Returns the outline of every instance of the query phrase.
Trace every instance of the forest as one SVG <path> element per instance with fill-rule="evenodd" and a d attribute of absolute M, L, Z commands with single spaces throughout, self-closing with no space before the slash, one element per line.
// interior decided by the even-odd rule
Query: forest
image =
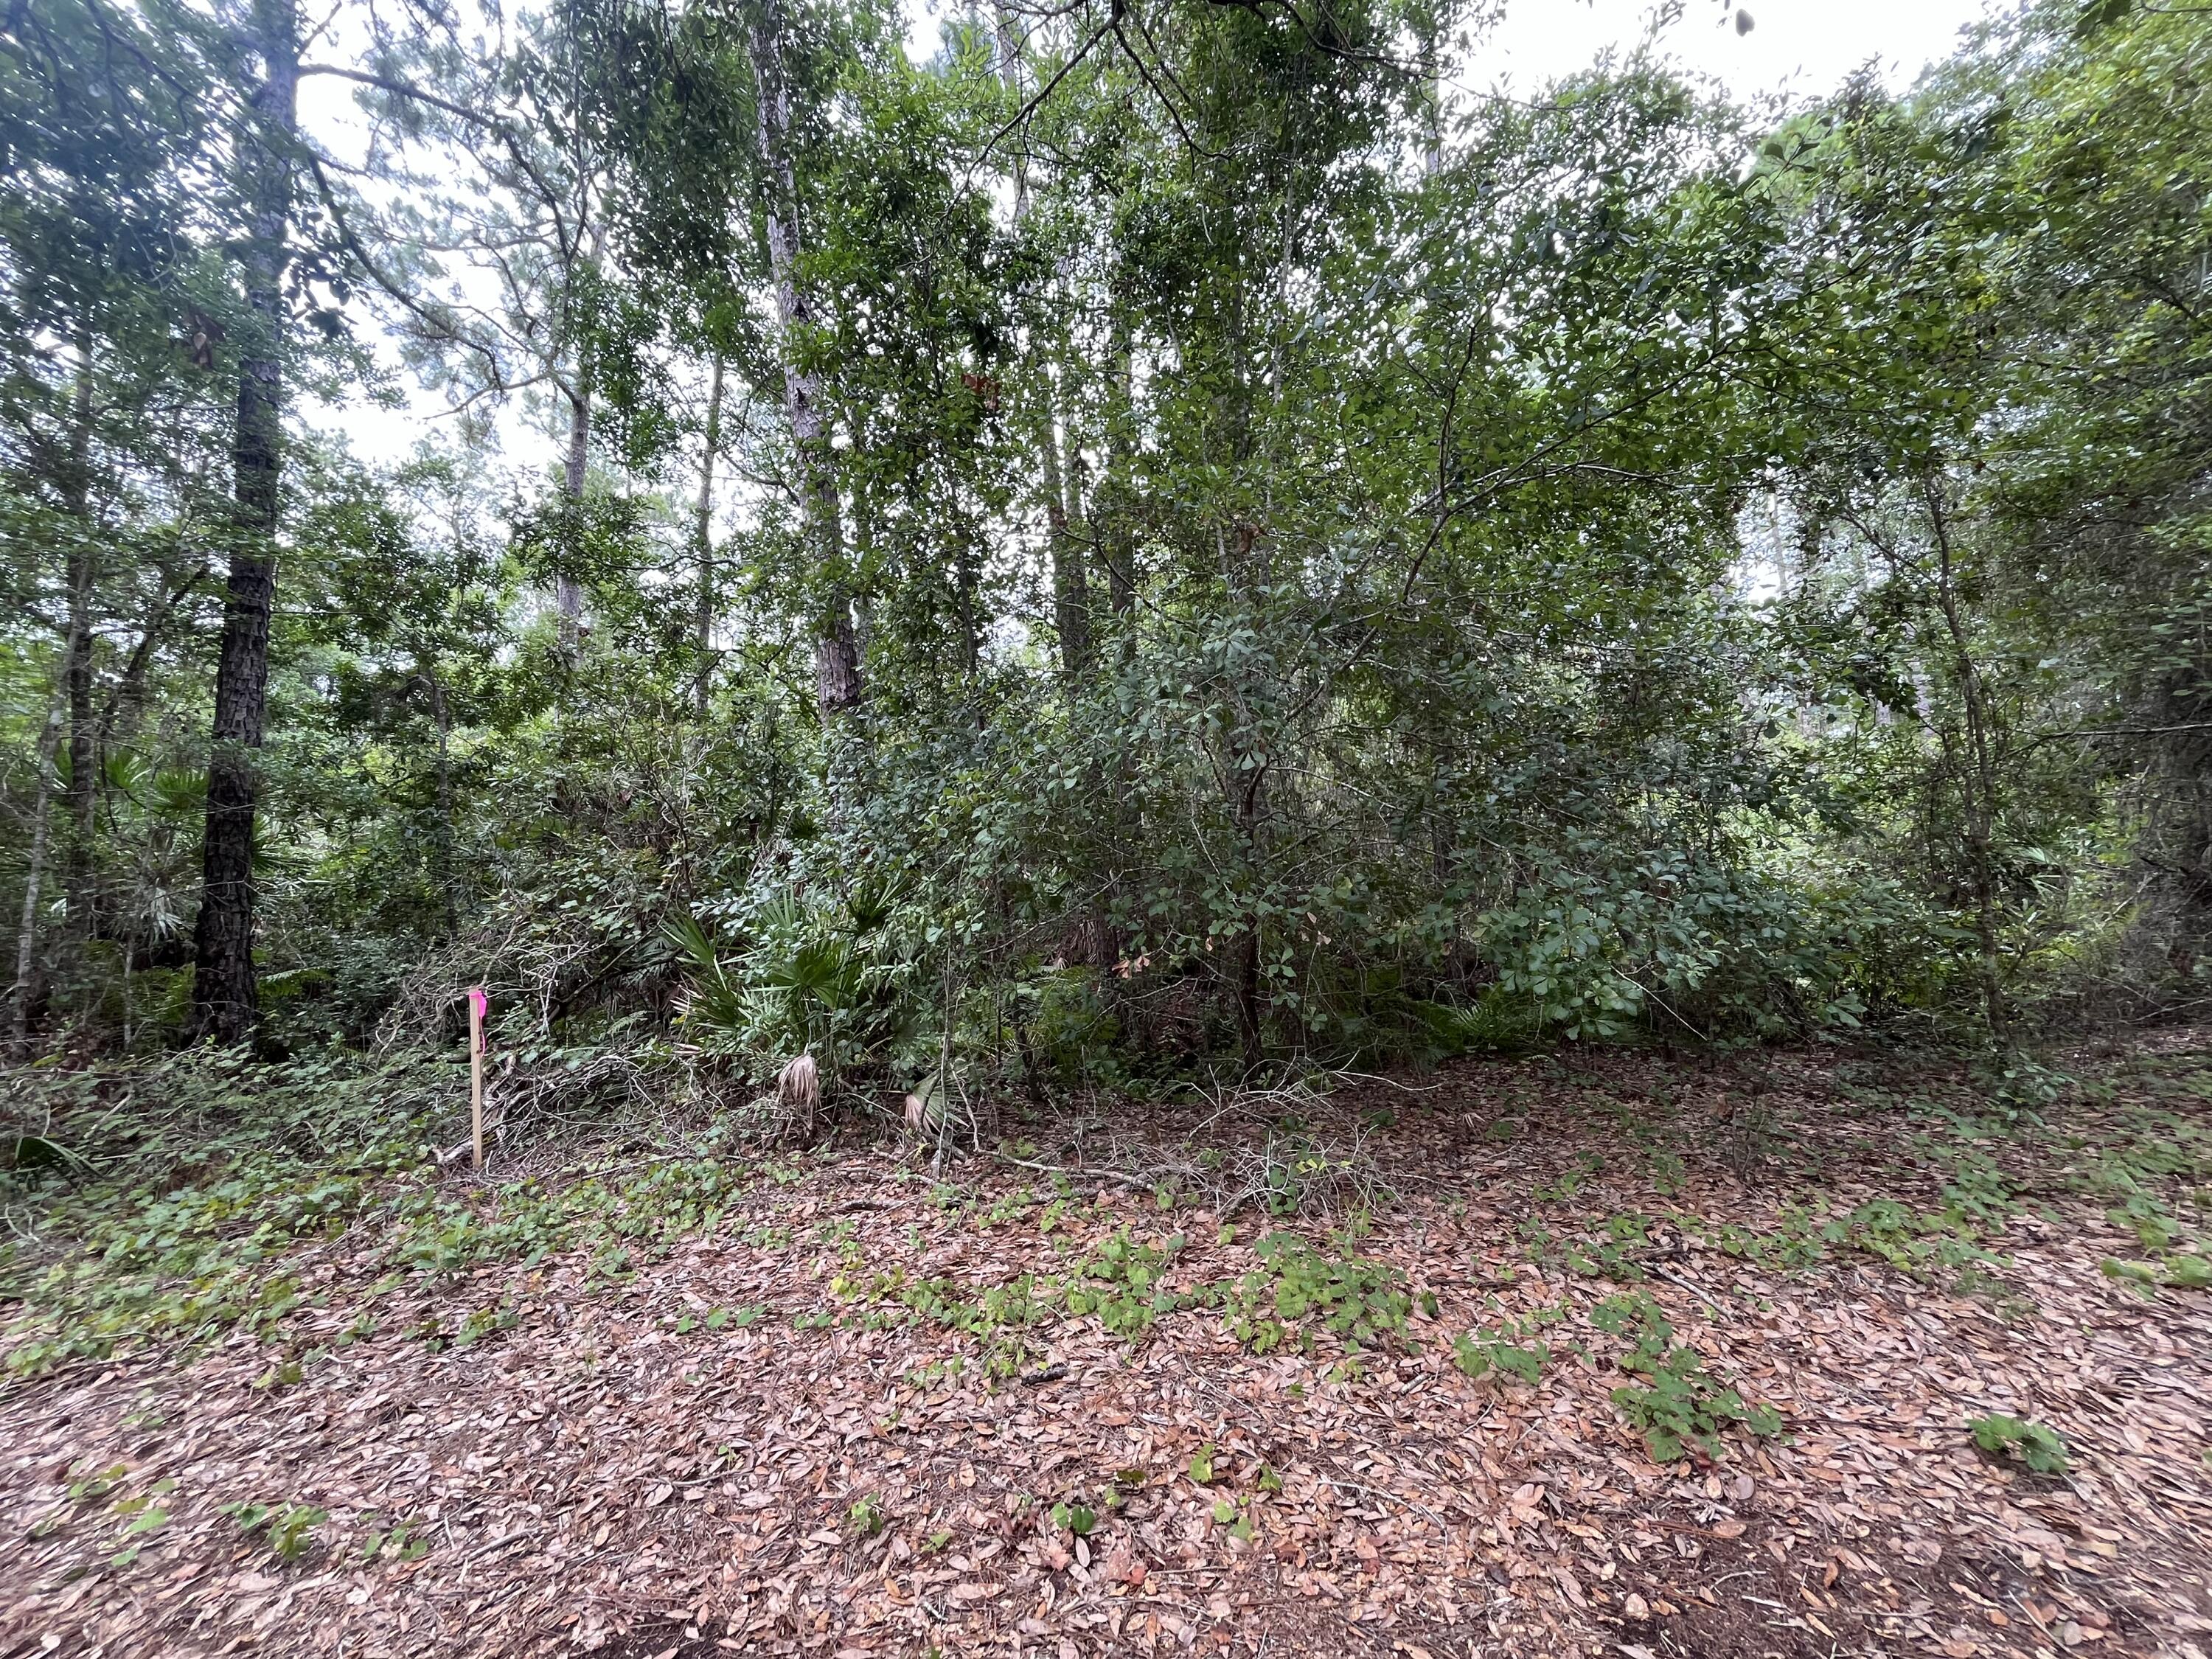
<path fill-rule="evenodd" d="M 0 882 L 13 951 L 0 967 L 0 1522 L 29 1541 L 0 1568 L 0 1650 L 96 1653 L 2139 1653 L 2202 1659 L 2212 1624 L 2212 17 L 2151 0 L 2037 0 L 1989 15 L 1903 91 L 1868 70 L 1798 94 L 1738 98 L 1647 44 L 1517 91 L 1485 77 L 1491 0 L 964 0 L 924 21 L 884 0 L 4 0 L 0 42 Z M 1758 8 L 1676 0 L 1661 18 L 1749 33 Z"/>

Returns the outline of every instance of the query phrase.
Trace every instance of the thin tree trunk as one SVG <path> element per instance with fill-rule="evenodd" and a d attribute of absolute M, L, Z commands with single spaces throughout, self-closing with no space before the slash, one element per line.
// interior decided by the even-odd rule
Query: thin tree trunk
<path fill-rule="evenodd" d="M 1974 891 L 1980 975 L 1987 1021 L 1993 1036 L 2002 1036 L 2007 1024 L 1997 933 L 1994 852 L 1996 785 L 1991 747 L 1993 723 L 1985 686 L 1974 658 L 1956 593 L 1951 537 L 1939 485 L 1930 479 L 1924 486 L 1923 494 L 1938 559 L 1936 596 L 1949 639 L 1966 729 L 1966 763 L 1960 769 L 1970 879 Z"/>
<path fill-rule="evenodd" d="M 1440 49 L 1436 26 L 1432 19 L 1423 31 L 1421 66 L 1424 82 L 1424 173 L 1431 179 L 1442 173 L 1443 162 L 1443 93 Z"/>
<path fill-rule="evenodd" d="M 800 362 L 805 336 L 814 322 L 811 301 L 800 283 L 798 267 L 802 252 L 779 0 L 757 0 L 751 30 L 751 53 L 757 86 L 757 141 L 768 185 L 766 230 L 782 340 L 786 410 L 801 471 L 801 495 L 812 543 L 818 621 L 815 646 L 817 701 L 823 715 L 831 717 L 861 702 L 864 688 L 843 548 L 841 512 L 817 375 Z"/>
<path fill-rule="evenodd" d="M 30 1007 L 35 969 L 38 911 L 50 834 L 53 763 L 59 747 L 62 727 L 64 687 L 58 678 L 54 685 L 37 756 L 37 793 L 11 994 L 10 1050 L 16 1058 L 27 1057 L 29 1047 Z"/>
<path fill-rule="evenodd" d="M 1131 629 L 1135 592 L 1135 506 L 1133 473 L 1135 422 L 1133 339 L 1126 298 L 1117 295 L 1112 303 L 1110 346 L 1111 386 L 1109 403 L 1106 487 L 1097 507 L 1103 523 L 1102 547 L 1107 568 L 1109 608 L 1116 622 L 1121 654 L 1125 662 L 1134 648 Z"/>
<path fill-rule="evenodd" d="M 965 535 L 955 537 L 951 549 L 954 584 L 954 608 L 959 631 L 962 671 L 971 687 L 980 673 L 981 647 L 979 597 L 980 576 L 974 544 Z M 954 518 L 951 504 L 948 501 L 947 520 Z M 951 497 L 952 490 L 948 487 L 945 495 Z"/>
<path fill-rule="evenodd" d="M 74 394 L 69 490 L 72 509 L 79 527 L 69 565 L 69 627 L 65 672 L 70 717 L 69 745 L 70 769 L 68 787 L 70 829 L 67 852 L 66 909 L 69 933 L 77 950 L 93 935 L 92 854 L 94 829 L 98 763 L 93 701 L 94 635 L 92 618 L 95 537 L 92 534 L 90 450 L 93 418 L 93 371 L 89 333 L 81 332 L 76 343 L 78 363 Z"/>
<path fill-rule="evenodd" d="M 258 987 L 252 958 L 256 899 L 252 866 L 258 751 L 263 736 L 282 462 L 285 299 L 282 290 L 294 180 L 291 147 L 295 130 L 298 36 L 296 0 L 255 0 L 253 19 L 264 73 L 240 147 L 250 221 L 241 259 L 252 325 L 241 353 L 233 456 L 235 540 L 231 557 L 215 698 L 201 902 L 196 929 L 194 988 L 187 1037 L 234 1044 L 249 1034 L 258 1012 Z"/>
<path fill-rule="evenodd" d="M 708 717 L 714 664 L 712 634 L 715 607 L 715 582 L 711 532 L 714 465 L 719 444 L 724 393 L 725 357 L 719 349 L 714 355 L 695 521 L 694 544 L 697 561 L 696 631 L 696 659 L 695 689 L 696 712 L 702 722 Z"/>
<path fill-rule="evenodd" d="M 1040 459 L 1042 494 L 1046 513 L 1055 624 L 1062 672 L 1071 680 L 1079 679 L 1088 667 L 1091 647 L 1087 573 L 1084 567 L 1083 550 L 1072 527 L 1080 514 L 1074 500 L 1072 464 L 1062 467 L 1063 427 L 1058 379 L 1048 368 L 1042 376 L 1043 396 L 1032 399 L 1032 439 Z M 1024 96 L 1021 48 L 1008 9 L 1002 4 L 995 9 L 998 70 L 1009 97 L 1018 103 Z M 1029 217 L 1030 206 L 1026 152 L 1018 149 L 1013 155 L 1014 191 L 1012 223 L 1018 237 Z"/>
<path fill-rule="evenodd" d="M 439 820 L 437 879 L 442 902 L 443 937 L 450 940 L 457 932 L 457 910 L 453 884 L 453 838 L 450 750 L 450 711 L 442 681 L 433 666 L 422 670 L 429 690 L 437 741 L 436 761 L 436 801 Z"/>
<path fill-rule="evenodd" d="M 1255 902 L 1264 883 L 1266 743 L 1255 717 L 1251 668 L 1233 659 L 1224 668 L 1224 688 L 1234 711 L 1227 738 L 1227 787 L 1242 865 L 1250 873 Z M 1226 398 L 1228 475 L 1241 487 L 1255 464 L 1255 384 L 1249 347 L 1250 294 L 1241 277 L 1232 281 L 1229 324 L 1231 361 Z M 1263 623 L 1263 527 L 1240 516 L 1227 532 L 1217 528 L 1217 544 L 1230 611 L 1240 623 Z M 1243 1056 L 1249 1066 L 1262 1059 L 1266 1009 L 1261 968 L 1264 945 L 1257 911 L 1238 940 L 1234 994 Z M 1270 495 L 1273 480 L 1261 455 L 1261 498 Z M 1270 361 L 1270 404 L 1273 404 L 1274 368 Z M 1286 204 L 1284 258 L 1289 258 Z"/>
<path fill-rule="evenodd" d="M 203 561 L 178 588 L 165 595 L 160 605 L 147 622 L 97 720 L 95 732 L 100 747 L 108 746 L 118 728 L 118 718 L 128 714 L 131 718 L 121 721 L 119 728 L 127 733 L 135 727 L 138 708 L 143 700 L 146 667 L 170 617 L 207 573 L 207 564 Z"/>
<path fill-rule="evenodd" d="M 94 934 L 93 860 L 98 765 L 93 702 L 94 635 L 91 622 L 93 571 L 92 537 L 81 534 L 71 560 L 65 675 L 69 710 L 70 773 L 67 787 L 70 825 L 65 883 L 67 927 L 73 949 L 80 951 Z"/>
<path fill-rule="evenodd" d="M 855 476 L 852 487 L 853 526 L 852 556 L 857 568 L 864 571 L 874 568 L 879 544 L 878 524 L 873 493 L 861 477 Z M 872 647 L 876 627 L 872 607 L 866 593 L 854 596 L 854 608 L 856 647 L 860 662 L 867 661 Z M 869 453 L 869 434 L 865 414 L 855 410 L 850 434 L 854 454 L 864 455 Z"/>
<path fill-rule="evenodd" d="M 999 76 L 1017 106 L 1023 99 L 1021 63 L 1023 46 L 1014 32 L 1011 13 L 1004 3 L 994 6 L 994 34 Z M 1028 155 L 1024 135 L 1015 135 L 1011 154 L 1014 178 L 1013 223 L 1018 234 L 1029 213 Z"/>
<path fill-rule="evenodd" d="M 1234 705 L 1235 720 L 1228 737 L 1228 804 L 1232 813 L 1241 858 L 1258 887 L 1262 877 L 1267 802 L 1265 787 L 1268 769 L 1243 676 L 1232 672 L 1228 687 Z M 1263 1031 L 1266 1012 L 1261 969 L 1263 942 L 1257 915 L 1239 938 L 1234 990 L 1242 1047 L 1247 1065 L 1257 1066 L 1264 1054 Z M 1224 538 L 1224 569 L 1235 573 L 1249 571 L 1258 532 L 1254 526 L 1239 525 L 1233 538 Z M 1241 593 L 1237 601 L 1243 614 L 1258 615 Z M 1232 538 L 1236 551 L 1226 550 Z"/>
<path fill-rule="evenodd" d="M 1109 297 L 1109 346 L 1106 409 L 1106 475 L 1092 504 L 1092 518 L 1105 575 L 1116 663 L 1126 671 L 1134 658 L 1136 504 L 1133 477 L 1135 430 L 1133 341 L 1127 296 L 1118 282 Z M 1112 919 L 1127 890 L 1124 861 L 1143 839 L 1134 797 L 1133 755 L 1126 738 L 1115 741 L 1102 850 L 1107 870 L 1103 894 L 1096 909 L 1095 960 L 1109 996 L 1128 1016 L 1127 981 L 1112 971 L 1123 957 L 1124 939 Z"/>
<path fill-rule="evenodd" d="M 1056 629 L 1059 636 L 1062 672 L 1072 680 L 1079 680 L 1088 670 L 1091 651 L 1088 579 L 1080 539 L 1080 487 L 1072 445 L 1067 465 L 1063 467 L 1060 457 L 1062 425 L 1057 415 L 1055 389 L 1048 380 L 1046 414 L 1040 426 L 1052 565 Z"/>
<path fill-rule="evenodd" d="M 564 659 L 574 659 L 581 635 L 582 591 L 571 563 L 582 538 L 581 513 L 586 480 L 591 413 L 587 363 L 578 362 L 574 385 L 568 391 L 570 421 L 564 458 L 563 493 L 568 521 L 562 547 L 562 566 L 556 572 L 556 609 L 559 646 Z"/>

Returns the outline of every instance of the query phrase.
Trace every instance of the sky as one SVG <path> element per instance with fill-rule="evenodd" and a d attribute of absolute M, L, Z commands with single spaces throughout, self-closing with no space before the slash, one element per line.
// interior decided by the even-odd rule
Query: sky
<path fill-rule="evenodd" d="M 1908 88 L 1926 62 L 1945 56 L 1958 44 L 1961 31 L 1986 15 L 1985 0 L 1680 0 L 1671 11 L 1656 10 L 1649 0 L 1505 0 L 1503 19 L 1477 38 L 1451 79 L 1462 91 L 1507 89 L 1526 94 L 1587 65 L 1606 50 L 1626 52 L 1654 34 L 1661 51 L 1694 75 L 1712 79 L 1739 101 L 1778 94 L 1801 100 L 1820 96 L 1869 62 L 1893 91 Z M 306 411 L 314 425 L 343 429 L 356 456 L 373 462 L 402 459 L 434 425 L 443 397 L 419 392 L 408 410 L 317 409 Z M 303 83 L 301 113 L 307 125 L 331 137 L 351 121 L 351 90 L 332 78 Z M 522 428 L 511 415 L 497 422 L 511 462 L 550 465 L 557 439 Z M 961 0 L 905 0 L 909 52 L 924 58 L 936 49 L 939 10 Z M 1737 27 L 1739 5 L 1752 22 L 1747 33 Z M 545 454 L 525 453 L 542 441 Z"/>
<path fill-rule="evenodd" d="M 1898 91 L 1910 85 L 1925 63 L 1948 55 L 1959 43 L 1960 31 L 1986 15 L 1982 0 L 1684 0 L 1674 21 L 1659 32 L 1662 47 L 1686 69 L 1717 80 L 1740 100 L 1782 91 L 1802 100 L 1826 94 L 1862 65 L 1875 63 L 1885 86 Z M 1476 43 L 1461 77 L 1468 85 L 1486 88 L 1506 80 L 1523 93 L 1588 64 L 1601 49 L 1632 47 L 1654 24 L 1650 0 L 1508 0 L 1503 21 Z M 1739 5 L 1752 22 L 1747 33 L 1739 33 L 1735 21 Z"/>

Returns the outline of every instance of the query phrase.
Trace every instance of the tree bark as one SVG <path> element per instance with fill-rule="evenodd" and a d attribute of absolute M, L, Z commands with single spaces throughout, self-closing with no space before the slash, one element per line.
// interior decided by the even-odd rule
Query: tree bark
<path fill-rule="evenodd" d="M 712 633 L 715 606 L 715 580 L 711 535 L 714 477 L 724 398 L 725 357 L 718 349 L 713 359 L 694 531 L 694 543 L 697 562 L 696 625 L 696 661 L 695 687 L 696 712 L 702 722 L 708 717 L 714 664 Z"/>
<path fill-rule="evenodd" d="M 1015 34 L 1011 14 L 1004 3 L 994 6 L 994 37 L 1000 79 L 1018 106 L 1024 97 L 1020 70 L 1023 44 Z M 1011 151 L 1014 182 L 1013 222 L 1018 233 L 1029 213 L 1028 154 L 1023 135 L 1015 135 Z"/>
<path fill-rule="evenodd" d="M 1431 18 L 1423 28 L 1421 49 L 1421 68 L 1423 81 L 1424 175 L 1432 179 L 1443 171 L 1443 91 L 1440 47 L 1436 21 Z"/>
<path fill-rule="evenodd" d="M 818 618 L 815 644 L 817 702 L 825 718 L 854 708 L 864 697 L 864 686 L 844 555 L 841 512 L 817 374 L 802 363 L 805 337 L 813 324 L 813 310 L 798 270 L 802 248 L 779 0 L 757 0 L 752 20 L 750 42 L 757 93 L 757 143 L 767 183 L 766 229 L 782 344 L 786 412 L 801 471 L 800 492 L 812 547 Z"/>
<path fill-rule="evenodd" d="M 256 905 L 252 860 L 256 815 L 258 754 L 263 737 L 282 469 L 285 300 L 282 290 L 293 188 L 298 56 L 297 0 L 255 0 L 252 17 L 264 73 L 240 147 L 249 221 L 241 260 L 251 328 L 241 350 L 233 454 L 234 532 L 216 683 L 209 773 L 203 893 L 196 928 L 194 987 L 187 1038 L 235 1044 L 248 1036 L 258 1013 L 258 986 L 252 957 Z"/>

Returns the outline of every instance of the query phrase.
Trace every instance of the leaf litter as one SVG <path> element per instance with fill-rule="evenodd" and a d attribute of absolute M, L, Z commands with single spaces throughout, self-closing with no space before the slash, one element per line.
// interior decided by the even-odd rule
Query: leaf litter
<path fill-rule="evenodd" d="M 33 1654 L 988 1654 L 1766 1655 L 2203 1654 L 2212 1648 L 2212 1311 L 2188 1268 L 2191 1205 L 2203 1202 L 2212 1040 L 2178 1031 L 2073 1059 L 2096 1079 L 1998 1129 L 1957 1070 L 1805 1051 L 1696 1065 L 1641 1056 L 1461 1061 L 1434 1075 L 1232 1111 L 1087 1104 L 934 1180 L 925 1152 L 859 1138 L 749 1182 L 665 1248 L 610 1260 L 584 1246 L 445 1271 L 394 1271 L 391 1239 L 369 1223 L 299 1252 L 294 1310 L 192 1352 L 151 1345 L 9 1382 L 0 1398 L 0 1652 Z M 2006 1454 L 1990 1418 L 2042 1429 L 2046 1473 Z"/>

